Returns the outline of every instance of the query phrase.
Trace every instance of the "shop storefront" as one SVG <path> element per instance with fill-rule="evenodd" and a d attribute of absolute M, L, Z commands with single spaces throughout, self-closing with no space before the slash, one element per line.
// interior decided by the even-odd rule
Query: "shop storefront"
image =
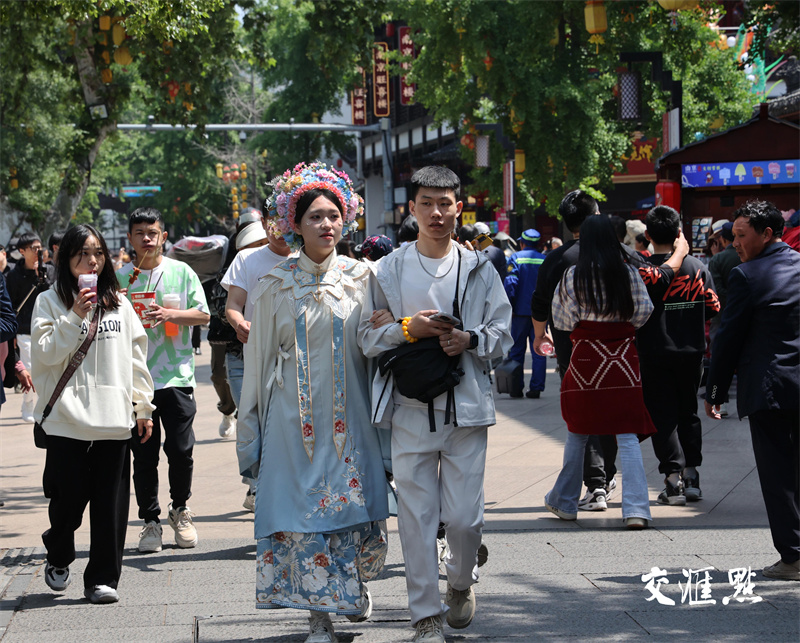
<path fill-rule="evenodd" d="M 691 237 L 693 252 L 698 253 L 705 247 L 711 224 L 718 219 L 731 219 L 733 212 L 747 201 L 756 198 L 774 202 L 781 211 L 800 208 L 800 162 L 799 158 L 800 128 L 796 124 L 769 116 L 766 104 L 762 104 L 757 117 L 743 124 L 703 140 L 672 151 L 659 159 L 657 169 L 656 202 L 672 206 L 682 212 L 687 238 Z"/>

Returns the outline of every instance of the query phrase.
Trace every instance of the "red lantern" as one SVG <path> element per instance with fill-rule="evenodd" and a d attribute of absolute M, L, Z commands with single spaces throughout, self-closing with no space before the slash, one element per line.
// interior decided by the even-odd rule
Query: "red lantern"
<path fill-rule="evenodd" d="M 668 205 L 680 213 L 681 197 L 681 190 L 680 185 L 677 181 L 659 180 L 656 186 L 655 201 L 656 205 Z"/>

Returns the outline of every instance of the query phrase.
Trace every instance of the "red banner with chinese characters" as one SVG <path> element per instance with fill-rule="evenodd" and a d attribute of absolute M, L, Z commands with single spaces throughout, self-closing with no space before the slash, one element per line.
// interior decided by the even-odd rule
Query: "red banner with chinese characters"
<path fill-rule="evenodd" d="M 408 75 L 413 63 L 409 60 L 401 62 L 402 73 L 400 80 L 401 105 L 410 105 L 414 103 L 414 97 L 416 89 L 416 85 L 408 82 Z M 411 27 L 399 27 L 400 52 L 403 56 L 413 58 L 415 57 L 415 50 L 411 34 Z"/>
<path fill-rule="evenodd" d="M 354 88 L 351 93 L 351 102 L 352 124 L 357 125 L 367 125 L 367 98 L 365 72 L 363 68 L 359 67 L 358 71 L 361 77 L 360 85 Z"/>
<path fill-rule="evenodd" d="M 375 117 L 380 118 L 390 116 L 389 76 L 386 55 L 388 51 L 388 44 L 383 42 L 379 42 L 373 44 L 373 109 Z"/>

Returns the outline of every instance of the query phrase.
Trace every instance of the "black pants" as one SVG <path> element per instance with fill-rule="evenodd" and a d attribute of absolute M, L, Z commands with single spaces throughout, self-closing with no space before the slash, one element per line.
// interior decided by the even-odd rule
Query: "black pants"
<path fill-rule="evenodd" d="M 640 357 L 640 364 L 643 393 L 645 404 L 657 431 L 652 437 L 654 452 L 659 461 L 659 471 L 666 476 L 683 471 L 686 466 L 696 467 L 702 465 L 702 425 L 697 413 L 698 404 L 697 393 L 702 375 L 703 363 L 703 354 L 667 354 L 654 358 Z"/>
<path fill-rule="evenodd" d="M 751 434 L 756 464 L 774 546 L 785 563 L 793 563 L 800 560 L 800 429 L 798 425 L 798 411 L 762 411 L 749 415 Z"/>
<path fill-rule="evenodd" d="M 153 415 L 153 432 L 149 440 L 142 445 L 137 438 L 132 439 L 133 463 L 133 476 L 139 517 L 145 521 L 159 521 L 160 509 L 158 497 L 159 486 L 158 467 L 163 426 L 164 440 L 164 451 L 167 456 L 169 465 L 168 472 L 172 505 L 176 508 L 185 506 L 191 495 L 193 464 L 192 452 L 195 441 L 193 422 L 197 410 L 191 387 L 180 388 L 170 387 L 155 391 L 153 401 L 157 408 Z"/>
<path fill-rule="evenodd" d="M 101 584 L 117 588 L 122 568 L 122 559 L 127 527 L 130 496 L 130 440 L 112 440 L 86 441 L 56 436 L 47 436 L 46 462 L 43 477 L 44 494 L 50 501 L 48 510 L 50 526 L 41 536 L 47 551 L 47 562 L 56 567 L 67 567 L 76 558 L 74 533 L 80 527 L 87 503 L 90 511 L 90 544 L 89 561 L 84 574 L 84 585 L 87 589 Z"/>
<path fill-rule="evenodd" d="M 211 381 L 217 394 L 219 401 L 217 405 L 218 410 L 224 415 L 230 415 L 236 411 L 236 404 L 233 399 L 227 377 L 227 373 L 225 357 L 226 353 L 226 346 L 221 344 L 211 344 Z"/>
<path fill-rule="evenodd" d="M 617 450 L 616 435 L 591 435 L 587 441 L 584 455 L 583 478 L 584 483 L 589 490 L 603 488 L 615 475 L 617 471 L 615 464 Z M 572 346 L 568 332 L 552 329 L 553 341 L 556 351 L 559 374 L 562 380 L 569 366 Z"/>

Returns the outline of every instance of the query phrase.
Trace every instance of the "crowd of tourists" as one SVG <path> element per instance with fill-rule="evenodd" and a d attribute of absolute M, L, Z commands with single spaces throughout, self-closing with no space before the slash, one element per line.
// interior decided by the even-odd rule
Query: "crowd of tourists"
<path fill-rule="evenodd" d="M 357 226 L 364 204 L 347 175 L 318 162 L 300 164 L 272 180 L 264 210 L 244 213 L 217 279 L 204 285 L 189 265 L 164 255 L 168 234 L 158 209 L 137 208 L 128 219 L 129 260 L 117 266 L 101 233 L 89 224 L 76 225 L 55 239 L 52 268 L 44 268 L 40 239 L 31 233 L 18 239 L 21 259 L 0 286 L 4 374 L 23 390 L 22 414 L 46 452 L 43 490 L 50 503 L 44 581 L 56 592 L 71 584 L 76 530 L 90 505 L 91 545 L 83 581 L 86 599 L 94 603 L 117 602 L 132 481 L 140 520 L 139 552 L 159 552 L 163 545 L 158 466 L 162 447 L 168 461 L 169 504 L 165 514 L 178 548 L 195 548 L 199 538 L 191 509 L 196 385 L 192 328 L 209 324 L 213 384 L 219 397 L 220 437 L 234 437 L 256 540 L 255 607 L 296 608 L 309 613 L 308 643 L 336 642 L 334 616 L 365 622 L 373 610 L 367 582 L 379 577 L 386 554 L 390 496 L 395 501 L 414 641 L 444 642 L 444 627 L 467 628 L 476 614 L 479 568 L 486 560 L 483 490 L 488 430 L 496 422 L 492 371 L 502 363 L 510 368 L 510 396 L 536 400 L 544 389 L 548 357 L 554 357 L 561 380 L 561 411 L 568 430 L 561 471 L 542 503 L 561 520 L 574 521 L 580 511 L 604 511 L 617 487 L 615 460 L 620 459 L 623 528 L 646 529 L 652 522 L 642 451 L 651 442 L 665 482 L 656 502 L 678 506 L 701 500 L 702 435 L 696 395 L 705 377 L 704 413 L 719 420 L 735 373 L 739 417 L 747 417 L 774 545 L 781 559 L 762 572 L 768 577 L 800 581 L 800 513 L 798 509 L 798 403 L 800 399 L 800 255 L 782 242 L 783 216 L 773 204 L 757 200 L 743 205 L 720 230 L 732 250 L 709 266 L 689 254 L 679 213 L 665 205 L 652 208 L 632 244 L 589 194 L 576 189 L 564 198 L 558 210 L 572 240 L 543 239 L 536 229 L 524 230 L 516 247 L 494 240 L 485 224 L 458 228 L 462 208 L 460 179 L 450 169 L 428 165 L 411 176 L 409 211 L 394 244 L 385 236 L 370 237 L 358 246 L 341 239 Z M 526 392 L 522 366 L 530 346 L 532 369 Z M 706 365 L 706 326 L 713 323 L 710 367 Z M 448 581 L 443 599 L 439 587 L 440 564 Z"/>

